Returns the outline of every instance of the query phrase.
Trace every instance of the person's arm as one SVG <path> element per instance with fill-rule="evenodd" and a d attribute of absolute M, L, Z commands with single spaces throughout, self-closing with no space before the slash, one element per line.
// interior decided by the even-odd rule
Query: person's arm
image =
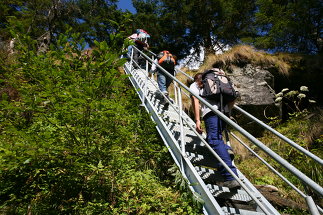
<path fill-rule="evenodd" d="M 198 133 L 202 133 L 204 131 L 201 129 L 200 112 L 200 103 L 198 99 L 196 97 L 192 96 L 191 98 L 192 98 L 193 109 L 194 113 L 196 126 L 196 130 Z"/>
<path fill-rule="evenodd" d="M 146 50 L 150 49 L 149 48 L 149 44 L 147 43 L 145 43 L 144 48 Z"/>
<path fill-rule="evenodd" d="M 151 68 L 149 72 L 151 73 L 155 73 L 157 68 L 156 63 L 157 65 L 158 61 L 159 60 L 155 59 L 152 64 Z"/>

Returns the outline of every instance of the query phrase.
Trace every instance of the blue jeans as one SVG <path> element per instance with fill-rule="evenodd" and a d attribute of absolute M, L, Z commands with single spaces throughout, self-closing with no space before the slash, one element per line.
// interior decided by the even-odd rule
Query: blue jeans
<path fill-rule="evenodd" d="M 164 74 L 164 72 L 158 70 L 157 78 L 157 82 L 160 90 L 162 92 L 167 92 L 168 87 L 169 87 L 172 82 L 172 79 L 168 77 L 168 76 Z M 170 74 L 172 74 L 171 72 Z"/>
<path fill-rule="evenodd" d="M 138 63 L 139 63 L 138 61 L 140 54 L 138 50 L 134 48 L 133 47 L 131 44 L 129 47 L 128 45 L 128 49 L 127 47 L 128 51 L 127 54 L 129 59 L 131 59 L 131 55 L 133 54 L 133 60 L 137 62 Z M 138 48 L 137 45 L 136 47 Z"/>
<path fill-rule="evenodd" d="M 207 141 L 212 148 L 226 164 L 237 176 L 237 172 L 236 167 L 233 166 L 232 161 L 229 154 L 227 150 L 230 148 L 227 144 L 225 144 L 222 138 L 222 121 L 215 113 L 211 112 L 207 114 L 206 114 L 203 119 L 204 119 L 206 128 L 207 136 Z M 219 162 L 217 167 L 220 173 L 225 177 L 226 181 L 229 181 L 234 180 L 233 176 L 227 171 L 221 163 L 220 164 Z"/>
<path fill-rule="evenodd" d="M 127 56 L 130 60 L 131 59 L 132 51 L 133 47 L 132 49 L 132 45 L 129 45 L 127 49 L 128 49 Z"/>

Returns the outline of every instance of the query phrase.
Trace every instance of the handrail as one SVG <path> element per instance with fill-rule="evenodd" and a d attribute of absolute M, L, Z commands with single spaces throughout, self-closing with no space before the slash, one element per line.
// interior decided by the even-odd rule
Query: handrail
<path fill-rule="evenodd" d="M 142 52 L 141 53 L 146 59 L 152 63 L 153 63 L 160 69 L 169 77 L 174 81 L 175 81 L 182 87 L 189 92 L 194 96 L 201 102 L 209 108 L 215 113 L 222 119 L 231 126 L 236 129 L 252 142 L 256 145 L 275 160 L 283 166 L 299 179 L 309 186 L 315 191 L 322 196 L 323 196 L 323 188 L 319 185 L 292 165 L 290 164 L 284 159 L 269 148 L 260 141 L 253 136 L 244 129 L 237 124 L 233 122 L 233 121 L 220 111 L 216 109 L 211 105 L 203 98 L 199 95 L 193 92 L 185 85 L 175 77 L 174 76 L 170 74 L 160 66 L 154 62 L 150 60 L 150 58 Z"/>
<path fill-rule="evenodd" d="M 235 175 L 235 174 L 227 165 L 222 159 L 209 145 L 199 134 L 198 136 L 208 149 L 213 155 L 225 168 L 232 176 L 236 180 L 237 180 L 240 185 L 249 195 L 253 200 L 265 214 L 269 215 L 271 214 L 267 209 L 260 201 L 244 183 L 240 180 L 238 176 Z M 141 54 L 145 57 L 147 61 L 150 61 L 150 63 L 154 63 L 157 67 L 157 68 L 161 70 L 167 75 L 177 82 L 177 84 L 181 85 L 182 87 L 185 86 L 187 91 L 188 90 L 191 94 L 190 90 L 177 79 L 173 76 L 171 75 L 163 68 L 158 64 L 157 64 L 153 61 L 146 55 L 138 49 L 137 49 L 140 53 Z M 187 122 L 185 118 L 182 117 L 183 120 Z M 194 128 L 192 127 L 195 133 L 196 132 Z M 177 109 L 176 112 L 178 112 Z M 188 122 L 187 125 L 189 125 Z"/>
<path fill-rule="evenodd" d="M 153 52 L 149 50 L 145 50 L 151 54 L 156 57 L 157 55 Z"/>
<path fill-rule="evenodd" d="M 154 63 L 158 69 L 162 70 L 165 74 L 178 84 L 178 85 L 197 98 L 214 112 L 222 119 L 242 134 L 254 144 L 256 145 L 271 157 L 283 166 L 294 175 L 310 187 L 317 193 L 322 196 L 323 193 L 323 189 L 317 184 L 296 168 L 266 146 L 260 141 L 254 137 L 238 125 L 232 121 L 220 111 L 212 107 L 208 102 L 198 95 L 194 93 L 185 85 L 181 82 L 175 77 L 168 73 L 161 67 L 150 59 L 149 57 L 139 50 L 139 51 L 146 59 L 150 64 Z M 310 157 L 322 165 L 322 161 L 321 159 L 295 143 L 275 130 L 235 105 L 234 108 L 246 115 L 253 120 L 264 127 L 269 130 L 282 139 L 297 149 Z M 315 204 L 310 196 L 307 196 L 303 193 L 286 179 L 281 178 L 302 196 L 305 198 L 311 210 L 311 206 L 316 205 Z M 235 174 L 226 165 L 224 162 L 225 167 L 228 171 L 234 178 Z M 213 151 L 210 146 L 210 151 L 214 152 L 214 156 L 222 163 L 222 159 Z M 180 70 L 176 69 L 177 70 L 191 79 L 193 78 Z M 279 177 L 281 177 L 280 173 L 275 170 L 274 171 Z M 201 138 L 202 142 L 207 142 L 198 134 L 199 138 Z M 320 211 L 322 212 L 322 210 L 319 206 Z M 208 148 L 209 146 L 207 143 L 206 145 Z M 183 118 L 184 122 L 186 120 Z M 240 184 L 239 177 L 238 179 Z"/>
<path fill-rule="evenodd" d="M 280 138 L 292 146 L 299 151 L 303 153 L 311 158 L 315 161 L 322 165 L 323 164 L 323 160 L 317 156 L 300 146 L 296 143 L 288 138 L 269 126 L 252 115 L 238 106 L 234 104 L 234 108 L 238 111 L 245 115 L 266 129 L 270 131 L 278 137 Z M 239 142 L 246 148 L 250 151 L 262 162 L 271 170 L 284 181 L 293 189 L 298 193 L 304 198 L 305 198 L 310 210 L 311 210 L 311 205 L 312 207 L 314 201 L 313 201 L 312 197 L 305 194 L 301 191 L 294 185 L 290 182 L 276 170 L 249 147 L 245 144 L 236 136 L 231 132 L 230 134 Z M 323 213 L 323 209 L 316 205 L 316 206 L 322 214 Z M 185 73 L 186 72 L 181 71 L 181 72 L 192 79 L 194 79 L 192 77 Z"/>
<path fill-rule="evenodd" d="M 237 136 L 232 132 L 230 132 L 231 137 L 232 136 L 249 151 L 255 156 L 263 163 L 274 173 L 278 176 L 285 182 L 293 189 L 305 199 L 308 203 L 309 208 L 311 211 L 311 207 L 313 204 L 315 205 L 314 201 L 313 201 L 312 197 L 305 194 L 300 190 L 285 177 L 279 172 L 275 169 L 266 161 L 262 158 L 253 150 L 246 144 Z M 317 204 L 316 206 L 321 212 L 322 214 L 323 210 Z M 314 214 L 316 213 L 311 213 Z"/>
<path fill-rule="evenodd" d="M 188 79 L 193 80 L 195 79 L 193 78 L 186 73 L 176 68 L 175 67 L 176 72 L 178 72 L 186 76 Z"/>
<path fill-rule="evenodd" d="M 306 155 L 311 158 L 315 161 L 321 165 L 323 165 L 323 159 L 322 159 L 317 156 L 299 145 L 287 137 L 283 135 L 268 125 L 264 123 L 263 122 L 252 115 L 238 106 L 236 105 L 235 105 L 232 107 L 246 116 L 254 121 L 261 126 L 274 134 L 278 137 L 283 140 L 296 149 L 300 152 Z M 180 72 L 188 77 L 192 80 L 193 80 L 193 78 L 184 72 L 180 70 L 179 69 Z"/>
<path fill-rule="evenodd" d="M 283 140 L 296 149 L 300 152 L 301 152 L 311 158 L 315 161 L 321 165 L 323 165 L 323 159 L 322 159 L 317 156 L 299 145 L 287 137 L 283 135 L 268 125 L 264 123 L 260 120 L 241 108 L 239 106 L 235 105 L 232 107 L 246 116 L 254 121 L 261 126 L 274 134 L 278 137 Z M 186 73 L 182 71 L 177 69 L 180 72 L 190 79 L 194 81 L 193 77 L 190 76 Z"/>
<path fill-rule="evenodd" d="M 237 136 L 234 133 L 230 132 L 231 137 L 232 136 L 249 151 L 255 156 L 262 162 L 272 171 L 276 174 L 284 181 L 290 186 L 304 198 L 307 196 L 294 185 L 290 182 L 281 174 L 275 169 L 267 162 L 262 158 L 253 150 L 246 144 Z"/>
<path fill-rule="evenodd" d="M 270 131 L 278 137 L 280 138 L 292 146 L 299 151 L 303 153 L 308 156 L 321 165 L 323 165 L 323 160 L 318 157 L 302 147 L 297 144 L 293 141 L 288 138 L 277 131 L 261 121 L 247 112 L 236 105 L 234 105 L 234 109 L 235 109 L 242 113 L 246 116 L 253 120 L 260 125 L 266 129 Z"/>

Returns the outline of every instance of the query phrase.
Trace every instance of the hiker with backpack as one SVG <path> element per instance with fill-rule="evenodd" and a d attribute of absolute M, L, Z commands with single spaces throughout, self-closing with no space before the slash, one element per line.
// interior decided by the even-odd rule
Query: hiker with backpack
<path fill-rule="evenodd" d="M 194 82 L 190 86 L 190 90 L 196 94 L 202 97 L 216 109 L 220 110 L 224 113 L 229 113 L 229 106 L 233 106 L 233 102 L 237 96 L 232 84 L 221 69 L 214 68 L 203 73 L 197 73 L 194 77 Z M 233 172 L 238 176 L 236 166 L 233 166 L 229 152 L 232 148 L 223 142 L 222 133 L 224 126 L 224 121 L 221 120 L 219 116 L 214 113 L 211 109 L 202 103 L 194 96 L 191 96 L 197 132 L 201 133 L 203 132 L 200 119 L 202 117 L 204 121 L 207 135 L 207 142 Z M 221 185 L 231 189 L 240 187 L 239 183 L 234 178 L 224 167 L 222 164 L 218 163 L 218 170 L 225 179 L 225 181 Z"/>
<path fill-rule="evenodd" d="M 157 69 L 157 68 L 156 64 L 160 65 L 163 68 L 170 74 L 174 76 L 175 74 L 176 57 L 166 50 L 164 50 L 157 55 L 157 57 L 152 65 L 150 72 L 154 74 L 157 70 L 157 80 L 158 86 L 160 90 L 163 95 L 162 97 L 161 104 L 163 104 L 165 109 L 169 108 L 168 107 L 170 98 L 169 97 L 168 88 L 172 82 L 172 79 L 166 75 L 165 74 L 163 70 Z"/>
<path fill-rule="evenodd" d="M 139 51 L 147 50 L 149 47 L 148 40 L 150 37 L 150 36 L 145 30 L 141 29 L 136 29 L 136 32 L 128 37 L 128 39 L 132 40 L 134 42 L 134 46 L 137 48 L 133 48 L 132 45 L 128 47 L 128 57 L 130 58 L 133 51 L 133 60 L 138 63 L 139 63 L 139 58 L 140 54 L 138 50 L 137 49 L 141 50 Z"/>

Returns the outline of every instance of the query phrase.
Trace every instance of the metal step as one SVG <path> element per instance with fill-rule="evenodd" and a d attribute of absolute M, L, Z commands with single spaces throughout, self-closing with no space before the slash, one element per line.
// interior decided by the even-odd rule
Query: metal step
<path fill-rule="evenodd" d="M 166 118 L 165 122 L 168 128 L 172 128 L 176 130 L 180 131 L 181 127 L 180 128 L 180 124 L 177 118 Z M 183 123 L 183 126 L 185 130 L 185 135 L 189 135 L 193 137 L 196 137 L 197 138 L 193 130 L 185 123 Z"/>
<path fill-rule="evenodd" d="M 158 114 L 160 114 L 162 116 L 166 114 L 167 114 L 167 112 L 171 111 L 175 111 L 175 109 L 173 108 L 179 109 L 176 107 L 173 107 L 173 106 L 169 104 L 167 109 L 166 110 L 165 105 L 161 104 L 160 99 L 156 99 L 154 106 L 156 107 Z M 177 118 L 178 120 L 178 117 Z"/>
<path fill-rule="evenodd" d="M 162 113 L 163 117 L 163 118 L 176 119 L 176 121 L 179 125 L 179 113 L 175 110 L 173 108 L 169 108 L 169 109 L 165 111 Z M 191 118 L 184 113 L 183 112 L 183 117 L 186 121 L 190 122 L 191 126 L 192 124 L 195 125 L 195 123 L 193 124 Z M 183 123 L 186 124 L 184 120 L 183 119 Z M 169 107 L 171 107 L 170 104 Z"/>
<path fill-rule="evenodd" d="M 219 205 L 224 206 L 229 206 L 234 209 L 239 208 L 238 212 L 243 212 L 246 214 L 253 214 L 250 212 L 255 212 L 258 208 L 257 206 L 248 194 L 244 190 L 240 189 L 229 189 L 229 188 L 216 185 L 219 181 L 225 181 L 222 175 L 218 172 L 211 169 L 206 168 L 202 167 L 195 167 L 195 168 L 200 176 L 207 185 L 207 187 L 215 198 Z"/>
<path fill-rule="evenodd" d="M 217 184 L 217 182 L 224 182 L 225 180 L 225 179 L 218 171 L 211 169 L 199 166 L 196 166 L 194 167 L 200 176 L 206 184 Z"/>
<path fill-rule="evenodd" d="M 199 154 L 191 152 L 186 152 L 187 155 L 189 160 L 190 160 L 193 165 L 206 166 L 204 167 L 216 168 L 218 163 L 219 163 L 212 153 L 208 151 L 208 150 L 206 147 L 203 154 Z"/>
<path fill-rule="evenodd" d="M 204 142 L 196 135 L 194 131 L 190 130 L 188 132 L 187 130 L 185 134 L 186 142 L 186 149 L 187 151 L 200 153 L 200 150 L 202 154 L 205 149 L 207 150 Z M 199 151 L 194 151 L 197 150 Z"/>
<path fill-rule="evenodd" d="M 199 162 L 204 160 L 204 156 L 202 155 L 197 154 L 188 152 L 186 152 L 186 154 L 189 160 L 194 164 L 196 163 L 194 162 Z"/>
<path fill-rule="evenodd" d="M 222 207 L 222 209 L 225 214 L 226 215 L 265 215 L 264 213 L 255 211 L 245 210 L 236 208 L 228 207 Z"/>
<path fill-rule="evenodd" d="M 242 189 L 234 190 L 230 190 L 229 188 L 211 184 L 207 184 L 207 186 L 212 194 L 215 198 L 219 198 L 235 200 L 235 201 L 248 202 L 246 203 L 253 201 L 251 197 Z"/>
<path fill-rule="evenodd" d="M 176 140 L 180 140 L 181 136 L 180 135 L 181 129 L 180 125 L 171 121 L 167 121 L 166 124 L 169 130 L 173 133 L 174 137 Z M 195 139 L 190 136 L 188 136 L 194 132 L 192 131 L 191 131 L 189 127 L 185 126 L 183 126 L 184 140 L 186 144 L 189 144 L 194 141 L 198 141 L 198 139 L 196 136 Z"/>

